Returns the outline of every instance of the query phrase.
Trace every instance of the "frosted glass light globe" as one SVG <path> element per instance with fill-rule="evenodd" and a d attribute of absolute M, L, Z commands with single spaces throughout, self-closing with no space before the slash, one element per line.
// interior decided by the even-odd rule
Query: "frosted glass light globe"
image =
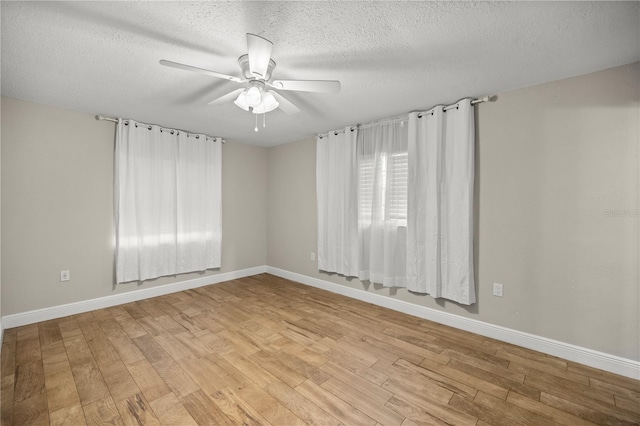
<path fill-rule="evenodd" d="M 254 86 L 255 87 L 250 87 L 246 92 L 246 101 L 249 106 L 253 106 L 253 107 L 257 106 L 262 102 L 262 98 L 260 89 L 259 88 Z"/>

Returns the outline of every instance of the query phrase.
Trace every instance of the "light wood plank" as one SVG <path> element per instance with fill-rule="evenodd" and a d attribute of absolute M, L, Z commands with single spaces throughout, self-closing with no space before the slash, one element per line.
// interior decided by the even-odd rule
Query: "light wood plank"
<path fill-rule="evenodd" d="M 535 375 L 539 372 L 541 372 L 575 382 L 587 386 L 589 385 L 589 379 L 587 376 L 569 371 L 562 365 L 566 363 L 563 361 L 558 362 L 555 358 L 550 358 L 548 363 L 539 362 L 527 358 L 512 354 L 502 350 L 498 350 L 496 356 L 503 358 L 509 361 L 509 369 L 520 372 L 528 376 Z"/>
<path fill-rule="evenodd" d="M 110 396 L 103 399 L 97 400 L 83 406 L 86 421 L 88 425 L 125 425 L 112 398 Z"/>
<path fill-rule="evenodd" d="M 426 383 L 431 383 L 449 391 L 473 399 L 478 391 L 473 387 L 457 381 L 441 374 L 432 371 L 409 362 L 403 359 L 400 359 L 387 369 L 389 377 L 401 377 L 408 381 L 414 380 L 418 382 L 423 381 Z"/>
<path fill-rule="evenodd" d="M 280 425 L 303 426 L 307 424 L 303 421 L 278 401 L 261 388 L 255 384 L 251 384 L 241 388 L 236 391 L 239 397 L 252 407 L 270 423 L 275 426 Z"/>
<path fill-rule="evenodd" d="M 150 363 L 154 363 L 160 361 L 170 359 L 169 355 L 156 341 L 150 334 L 146 334 L 132 339 L 134 343 L 145 357 Z"/>
<path fill-rule="evenodd" d="M 145 359 L 126 366 L 129 372 L 146 399 L 152 401 L 166 394 L 170 393 L 170 389 L 150 363 Z"/>
<path fill-rule="evenodd" d="M 15 402 L 13 409 L 13 424 L 20 425 L 49 425 L 49 414 L 47 404 L 47 399 L 46 394 L 37 394 L 32 397 Z"/>
<path fill-rule="evenodd" d="M 509 402 L 483 392 L 479 392 L 474 399 L 474 402 L 491 410 L 492 412 L 501 414 L 503 418 L 511 420 L 515 424 L 534 424 L 557 425 L 558 423 L 551 418 L 544 416 L 532 411 L 527 410 Z"/>
<path fill-rule="evenodd" d="M 393 394 L 389 393 L 390 397 L 386 400 L 382 402 L 377 401 L 370 397 L 371 394 L 362 392 L 350 383 L 345 383 L 333 377 L 325 382 L 320 386 L 327 390 L 345 401 L 377 421 L 386 425 L 400 425 L 404 419 L 404 416 L 400 415 L 396 412 L 388 408 L 384 405 Z"/>
<path fill-rule="evenodd" d="M 618 375 L 577 363 L 571 361 L 567 361 L 567 371 L 577 373 L 588 377 L 593 378 L 623 387 L 640 393 L 640 380 L 635 380 L 631 378 Z"/>
<path fill-rule="evenodd" d="M 221 377 L 217 374 L 212 361 L 206 358 L 199 358 L 193 357 L 181 360 L 180 365 L 193 381 L 209 396 L 225 387 L 226 385 Z"/>
<path fill-rule="evenodd" d="M 86 425 L 86 421 L 84 416 L 84 412 L 81 405 L 79 403 L 74 405 L 63 408 L 54 412 L 50 414 L 49 418 L 51 426 L 57 426 L 78 425 L 76 426 Z"/>
<path fill-rule="evenodd" d="M 350 386 L 358 390 L 363 394 L 367 394 L 375 401 L 383 405 L 391 396 L 391 392 L 382 389 L 377 383 L 352 372 L 332 362 L 328 362 L 319 367 L 334 378 L 350 384 Z M 384 381 L 388 380 L 387 376 Z"/>
<path fill-rule="evenodd" d="M 124 336 L 117 338 L 111 340 L 114 347 L 118 353 L 120 358 L 125 365 L 129 365 L 141 360 L 145 359 L 145 356 L 133 342 L 129 336 L 125 335 Z"/>
<path fill-rule="evenodd" d="M 46 321 L 38 324 L 39 336 L 40 342 L 40 346 L 43 347 L 47 346 L 53 343 L 62 342 L 62 335 L 59 328 L 57 320 L 52 320 L 50 321 Z"/>
<path fill-rule="evenodd" d="M 476 377 L 485 381 L 490 382 L 501 387 L 521 394 L 535 400 L 539 400 L 540 390 L 523 383 L 524 376 L 522 382 L 514 381 L 504 377 L 500 374 L 497 375 L 487 370 L 470 365 L 463 362 L 452 359 L 447 366 Z"/>
<path fill-rule="evenodd" d="M 251 355 L 250 358 L 255 362 L 292 388 L 300 384 L 306 380 L 304 376 L 298 373 L 290 366 L 265 351 L 260 351 Z"/>
<path fill-rule="evenodd" d="M 479 378 L 451 367 L 442 365 L 438 363 L 427 362 L 425 359 L 419 366 L 453 380 L 464 384 L 477 390 L 482 391 L 505 400 L 508 393 L 507 389 L 488 381 Z"/>
<path fill-rule="evenodd" d="M 160 425 L 160 423 L 145 397 L 141 393 L 137 393 L 119 401 L 116 404 L 122 420 L 124 424 L 128 426 L 150 425 Z"/>
<path fill-rule="evenodd" d="M 609 392 L 616 396 L 623 397 L 629 400 L 634 400 L 640 405 L 640 390 L 636 390 L 630 389 L 619 384 L 614 384 L 601 380 L 597 378 L 589 378 L 590 388 L 598 389 L 604 392 Z"/>
<path fill-rule="evenodd" d="M 332 415 L 341 421 L 345 424 L 362 425 L 375 425 L 376 421 L 340 398 L 310 380 L 307 380 L 295 388 L 295 390 L 319 407 Z"/>
<path fill-rule="evenodd" d="M 614 394 L 615 403 L 616 407 L 620 408 L 620 409 L 635 413 L 640 415 L 640 402 L 635 399 L 629 399 L 615 395 Z"/>
<path fill-rule="evenodd" d="M 567 395 L 559 396 L 542 391 L 541 395 L 540 402 L 597 424 L 634 425 L 640 424 L 640 415 L 623 410 L 617 409 L 599 401 L 588 401 L 588 399 L 578 398 L 567 399 Z"/>
<path fill-rule="evenodd" d="M 224 414 L 236 424 L 240 424 L 248 426 L 261 425 L 269 426 L 270 424 L 260 413 L 244 401 L 232 391 L 228 389 L 224 389 L 211 394 L 210 396 L 214 402 L 224 413 Z"/>
<path fill-rule="evenodd" d="M 83 406 L 95 401 L 104 399 L 110 396 L 108 388 L 105 383 L 101 373 L 95 361 L 91 360 L 80 364 L 72 364 L 71 366 L 77 391 Z"/>
<path fill-rule="evenodd" d="M 414 397 L 409 400 L 394 396 L 384 405 L 404 416 L 406 420 L 410 420 L 406 424 L 433 425 L 445 425 L 472 426 L 476 424 L 476 418 L 447 406 L 430 400 L 426 397 L 419 401 Z M 404 421 L 401 425 L 405 425 Z"/>
<path fill-rule="evenodd" d="M 540 414 L 551 419 L 560 424 L 568 426 L 587 426 L 595 424 L 578 417 L 550 406 L 514 392 L 510 392 L 507 398 L 507 402 L 529 411 Z"/>
<path fill-rule="evenodd" d="M 282 382 L 278 381 L 268 385 L 265 390 L 283 405 L 290 410 L 306 423 L 313 426 L 337 426 L 341 423 L 340 420 L 325 411 L 299 393 Z"/>
<path fill-rule="evenodd" d="M 223 426 L 233 426 L 234 422 L 214 403 L 213 399 L 207 396 L 206 393 L 200 389 L 182 398 L 181 401 L 183 405 L 197 423 L 201 425 L 207 425 L 207 424 Z"/>
<path fill-rule="evenodd" d="M 526 377 L 525 384 L 536 388 L 545 391 L 552 393 L 560 392 L 564 395 L 574 395 L 580 398 L 587 398 L 596 401 L 600 401 L 611 405 L 615 405 L 613 394 L 607 390 L 604 390 L 588 386 L 577 382 L 540 371 L 533 370 Z"/>
<path fill-rule="evenodd" d="M 45 380 L 43 365 L 41 360 L 33 360 L 17 364 L 15 378 L 15 385 L 13 395 L 13 399 L 17 402 L 33 398 L 45 393 Z"/>
<path fill-rule="evenodd" d="M 156 371 L 177 397 L 181 397 L 189 394 L 199 389 L 199 387 L 179 365 L 174 361 L 170 359 L 167 359 L 159 361 L 152 364 Z"/>
<path fill-rule="evenodd" d="M 8 425 L 13 424 L 14 404 L 15 406 L 14 395 L 14 375 L 4 375 L 1 380 L 0 401 L 0 424 L 4 425 L 4 424 Z"/>
<path fill-rule="evenodd" d="M 198 426 L 195 421 L 173 393 L 169 393 L 150 402 L 150 405 L 158 418 L 161 424 L 170 425 Z"/>
<path fill-rule="evenodd" d="M 100 370 L 111 395 L 121 399 L 127 398 L 141 392 L 126 366 L 121 360 L 117 360 L 109 364 L 101 366 Z"/>

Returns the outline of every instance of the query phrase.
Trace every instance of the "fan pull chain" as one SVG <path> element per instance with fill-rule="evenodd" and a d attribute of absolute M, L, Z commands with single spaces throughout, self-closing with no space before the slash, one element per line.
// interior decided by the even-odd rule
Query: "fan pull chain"
<path fill-rule="evenodd" d="M 255 126 L 254 131 L 257 132 L 258 132 L 258 126 L 257 122 L 258 118 L 257 119 L 257 114 L 254 114 L 255 118 Z"/>
<path fill-rule="evenodd" d="M 266 128 L 266 113 L 264 113 L 263 116 L 263 128 Z"/>

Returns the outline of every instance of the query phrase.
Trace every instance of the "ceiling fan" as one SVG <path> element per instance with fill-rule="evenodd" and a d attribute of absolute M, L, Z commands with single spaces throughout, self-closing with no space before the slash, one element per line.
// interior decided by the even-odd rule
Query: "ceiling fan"
<path fill-rule="evenodd" d="M 330 93 L 338 93 L 342 87 L 338 80 L 272 80 L 272 72 L 276 65 L 275 61 L 271 57 L 273 42 L 254 34 L 247 33 L 247 53 L 238 58 L 238 62 L 242 71 L 242 78 L 167 60 L 160 60 L 160 65 L 191 71 L 224 79 L 241 84 L 245 84 L 244 88 L 237 89 L 210 102 L 209 105 L 221 104 L 233 100 L 238 107 L 255 114 L 264 114 L 273 110 L 278 107 L 288 114 L 294 114 L 301 110 L 276 91 L 296 91 Z"/>

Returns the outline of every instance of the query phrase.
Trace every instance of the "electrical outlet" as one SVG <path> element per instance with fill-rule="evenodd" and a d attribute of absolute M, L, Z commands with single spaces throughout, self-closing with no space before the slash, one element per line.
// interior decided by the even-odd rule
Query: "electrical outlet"
<path fill-rule="evenodd" d="M 311 252 L 310 255 L 310 261 L 314 261 L 316 260 L 316 256 L 314 252 Z"/>
<path fill-rule="evenodd" d="M 499 297 L 503 297 L 503 285 L 498 283 L 494 283 L 493 286 L 493 295 Z"/>
<path fill-rule="evenodd" d="M 70 281 L 70 271 L 68 270 L 62 270 L 64 271 L 60 271 L 60 282 Z"/>

